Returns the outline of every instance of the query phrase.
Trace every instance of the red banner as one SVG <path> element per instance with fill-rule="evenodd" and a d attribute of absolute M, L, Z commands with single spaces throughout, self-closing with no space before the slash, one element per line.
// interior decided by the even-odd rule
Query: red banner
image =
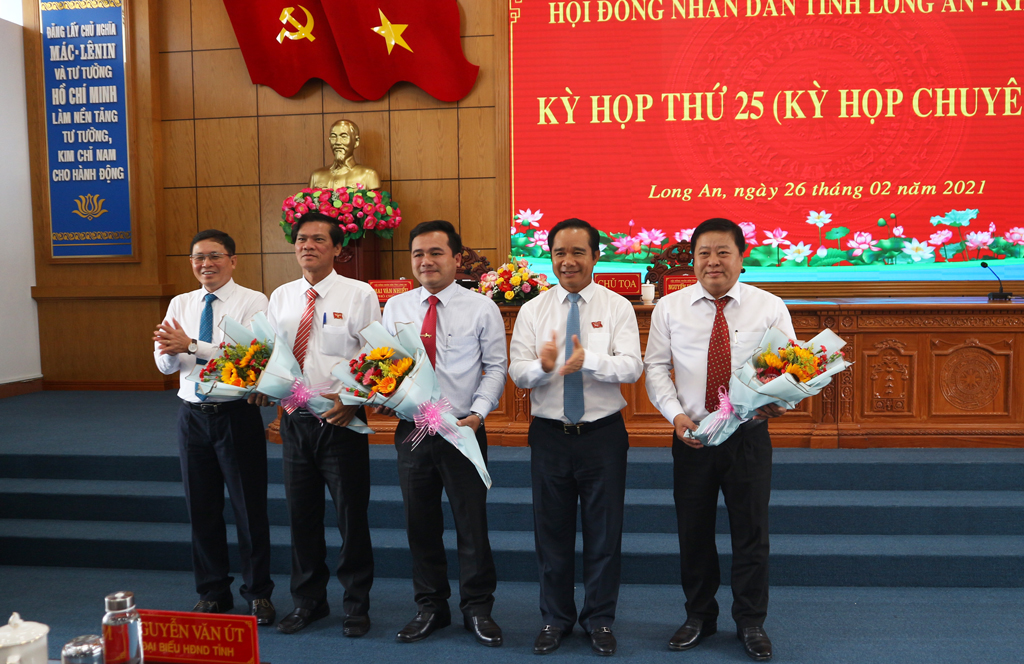
<path fill-rule="evenodd" d="M 525 0 L 511 4 L 511 43 L 513 211 L 542 220 L 536 232 L 522 223 L 523 251 L 529 251 L 543 231 L 565 217 L 585 218 L 609 235 L 602 260 L 647 255 L 650 247 L 667 246 L 705 219 L 720 216 L 744 223 L 753 250 L 745 266 L 902 264 L 1023 256 L 1024 224 L 1016 199 L 1024 188 L 1020 157 L 1024 152 L 1024 5 L 1018 0 L 752 0 Z"/>
<path fill-rule="evenodd" d="M 256 617 L 250 616 L 139 609 L 138 612 L 142 621 L 144 656 L 147 661 L 175 664 L 260 664 Z"/>
<path fill-rule="evenodd" d="M 305 0 L 301 6 L 268 0 L 223 0 L 253 83 L 267 85 L 284 97 L 293 96 L 311 77 L 325 80 L 340 96 L 357 102 L 366 99 L 352 88 L 320 0 Z"/>
<path fill-rule="evenodd" d="M 311 78 L 321 78 L 344 98 L 356 101 L 381 98 L 396 82 L 408 80 L 441 101 L 458 101 L 467 95 L 475 83 L 479 68 L 466 60 L 462 51 L 459 11 L 456 0 L 306 0 L 301 5 L 267 0 L 224 0 L 252 82 L 267 85 L 283 96 L 292 96 Z"/>

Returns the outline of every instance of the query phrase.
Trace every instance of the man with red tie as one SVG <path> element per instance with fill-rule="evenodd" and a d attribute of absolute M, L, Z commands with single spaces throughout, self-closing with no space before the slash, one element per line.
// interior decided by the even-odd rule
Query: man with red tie
<path fill-rule="evenodd" d="M 791 317 L 781 298 L 738 281 L 746 242 L 741 228 L 730 220 L 716 218 L 702 222 L 690 237 L 698 283 L 662 298 L 654 309 L 645 356 L 647 392 L 652 403 L 673 426 L 674 491 L 680 546 L 682 583 L 686 599 L 687 619 L 668 642 L 671 650 L 688 650 L 717 631 L 718 607 L 715 596 L 721 582 L 715 528 L 719 489 L 724 493 L 732 539 L 732 615 L 747 655 L 760 662 L 772 658 L 772 645 L 763 627 L 768 605 L 769 501 L 771 486 L 772 450 L 766 419 L 783 415 L 785 409 L 769 404 L 720 446 L 707 448 L 690 436 L 702 419 L 718 409 L 719 389 L 728 387 L 731 372 L 751 357 L 767 329 L 776 327 L 795 339 Z"/>
<path fill-rule="evenodd" d="M 329 491 L 334 503 L 342 543 L 336 573 L 345 590 L 343 632 L 348 637 L 362 636 L 370 629 L 369 594 L 373 579 L 373 560 L 367 514 L 370 490 L 368 436 L 343 428 L 362 410 L 338 403 L 336 395 L 341 385 L 330 376 L 333 365 L 356 356 L 363 343 L 358 332 L 381 317 L 378 299 L 370 285 L 335 274 L 333 264 L 342 247 L 343 235 L 333 218 L 314 212 L 303 215 L 293 226 L 295 253 L 304 276 L 275 290 L 269 299 L 268 319 L 279 339 L 290 345 L 309 385 L 326 394 L 334 393 L 335 404 L 320 420 L 304 408 L 282 416 L 280 431 L 283 443 L 283 473 L 291 527 L 292 551 L 291 591 L 295 609 L 278 623 L 278 630 L 288 635 L 329 614 L 326 589 L 330 574 L 326 562 L 324 485 Z M 266 402 L 261 394 L 255 401 Z"/>
<path fill-rule="evenodd" d="M 491 616 L 496 576 L 488 535 L 486 505 L 487 489 L 473 464 L 456 447 L 440 435 L 428 435 L 414 447 L 405 441 L 414 428 L 413 423 L 400 419 L 395 434 L 400 484 L 403 496 L 409 544 L 413 562 L 413 584 L 418 613 L 396 636 L 399 643 L 417 642 L 451 623 L 446 555 L 443 541 L 444 521 L 441 501 L 442 489 L 449 499 L 458 535 L 458 555 L 460 571 L 460 607 L 465 628 L 484 646 L 501 646 L 503 633 Z M 497 306 L 490 298 L 455 284 L 455 273 L 461 264 L 462 241 L 450 222 L 438 220 L 420 223 L 410 233 L 412 270 L 422 287 L 388 299 L 382 321 L 389 333 L 396 333 L 396 323 L 412 323 L 420 328 L 423 344 L 436 373 L 442 393 L 449 401 L 460 425 L 473 428 L 485 462 L 488 456 L 484 419 L 497 406 L 504 388 L 507 366 L 504 323 Z"/>

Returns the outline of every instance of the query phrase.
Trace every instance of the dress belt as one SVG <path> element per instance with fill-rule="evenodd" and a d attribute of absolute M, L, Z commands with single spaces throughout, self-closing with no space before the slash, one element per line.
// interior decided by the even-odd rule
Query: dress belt
<path fill-rule="evenodd" d="M 574 424 L 566 423 L 559 420 L 535 417 L 534 421 L 544 424 L 553 428 L 560 429 L 565 435 L 581 435 L 593 432 L 622 420 L 621 412 L 617 412 L 609 416 L 590 422 L 582 422 Z"/>

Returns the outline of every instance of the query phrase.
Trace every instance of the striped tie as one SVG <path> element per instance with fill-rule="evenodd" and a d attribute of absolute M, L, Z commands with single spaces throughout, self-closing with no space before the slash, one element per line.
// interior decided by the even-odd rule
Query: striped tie
<path fill-rule="evenodd" d="M 709 343 L 705 406 L 709 414 L 717 411 L 719 407 L 719 388 L 724 386 L 728 389 L 731 373 L 731 351 L 729 341 L 728 323 L 724 315 L 724 308 L 731 299 L 729 295 L 714 301 L 717 308 Z"/>
<path fill-rule="evenodd" d="M 304 371 L 304 363 L 308 347 L 308 342 L 315 314 L 315 302 L 318 295 L 314 288 L 310 287 L 306 292 L 307 301 L 305 310 L 301 319 L 294 345 L 294 355 L 299 365 L 300 369 Z"/>

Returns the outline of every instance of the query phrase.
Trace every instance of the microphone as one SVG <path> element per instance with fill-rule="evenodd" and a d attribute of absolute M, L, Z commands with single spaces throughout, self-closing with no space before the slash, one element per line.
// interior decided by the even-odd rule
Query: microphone
<path fill-rule="evenodd" d="M 1012 297 L 1013 293 L 1004 292 L 1001 280 L 995 272 L 989 265 L 987 262 L 981 262 L 981 267 L 989 269 L 996 278 L 999 283 L 999 292 L 991 292 L 987 295 L 990 302 L 995 301 L 1010 301 Z"/>

